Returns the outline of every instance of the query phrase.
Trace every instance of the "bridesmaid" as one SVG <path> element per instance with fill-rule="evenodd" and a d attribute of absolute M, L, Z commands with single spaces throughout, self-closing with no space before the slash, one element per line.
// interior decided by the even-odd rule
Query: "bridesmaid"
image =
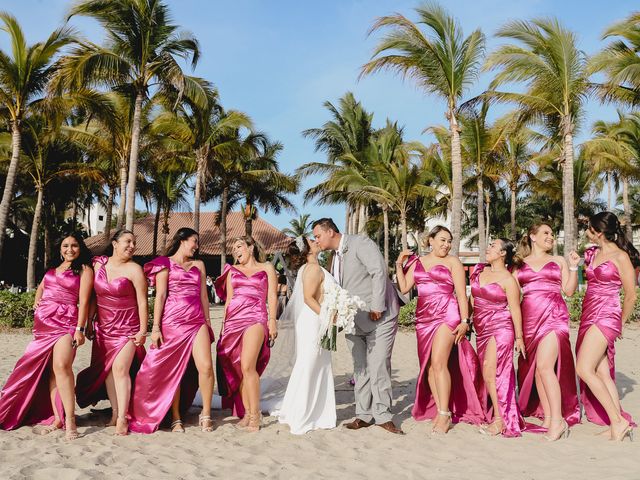
<path fill-rule="evenodd" d="M 434 419 L 432 432 L 437 433 L 447 433 L 452 422 L 463 421 L 479 425 L 486 419 L 479 399 L 482 385 L 477 355 L 465 336 L 470 327 L 464 269 L 459 259 L 449 255 L 452 239 L 451 231 L 442 226 L 437 226 L 428 234 L 428 242 L 431 252 L 424 257 L 411 257 L 403 269 L 403 262 L 413 253 L 409 250 L 401 252 L 396 263 L 396 268 L 399 287 L 403 293 L 408 293 L 415 284 L 418 290 L 418 303 L 416 311 L 416 329 L 420 367 L 416 391 L 416 398 L 412 413 L 416 420 Z"/>
<path fill-rule="evenodd" d="M 97 302 L 97 318 L 94 324 L 94 336 L 91 361 L 90 366 L 78 374 L 76 392 L 78 406 L 82 408 L 108 397 L 112 407 L 112 420 L 107 426 L 116 426 L 116 435 L 126 435 L 128 431 L 128 412 L 132 382 L 145 356 L 144 344 L 147 330 L 147 284 L 142 268 L 132 260 L 136 245 L 136 239 L 132 231 L 120 228 L 111 239 L 112 256 L 100 256 L 94 258 L 94 286 Z"/>
<path fill-rule="evenodd" d="M 622 327 L 632 313 L 636 299 L 634 266 L 640 265 L 640 254 L 627 239 L 626 234 L 615 215 L 610 212 L 602 212 L 590 217 L 587 237 L 598 246 L 587 249 L 585 253 L 586 273 L 588 284 L 584 299 L 576 348 L 577 364 L 577 371 L 581 381 L 581 397 L 588 420 L 594 423 L 610 427 L 606 433 L 614 440 L 622 440 L 627 436 L 632 437 L 634 424 L 631 416 L 622 410 L 615 382 L 615 340 L 622 337 Z M 624 292 L 624 301 L 621 309 L 619 294 L 621 286 Z"/>
<path fill-rule="evenodd" d="M 25 353 L 16 365 L 0 394 L 0 428 L 10 430 L 26 425 L 41 424 L 35 433 L 46 434 L 66 426 L 66 438 L 71 441 L 79 437 L 76 426 L 75 411 L 74 378 L 72 368 L 76 348 L 85 342 L 84 334 L 93 282 L 90 252 L 79 234 L 73 233 L 62 240 L 60 248 L 60 264 L 48 270 L 36 291 L 33 334 L 34 338 L 27 347 Z"/>
<path fill-rule="evenodd" d="M 277 305 L 277 275 L 272 263 L 261 262 L 259 247 L 251 237 L 243 236 L 234 240 L 232 250 L 236 262 L 236 266 L 226 265 L 222 275 L 215 282 L 218 295 L 225 303 L 224 321 L 217 348 L 218 362 L 219 390 L 223 398 L 223 408 L 233 407 L 233 414 L 241 418 L 238 426 L 252 432 L 258 431 L 261 426 L 260 391 L 260 376 L 266 367 L 270 356 L 269 344 L 277 337 L 276 315 Z"/>
<path fill-rule="evenodd" d="M 514 274 L 522 289 L 523 295 L 521 306 L 524 339 L 527 357 L 520 356 L 518 364 L 519 408 L 524 417 L 533 416 L 543 419 L 542 428 L 535 426 L 528 427 L 529 430 L 547 432 L 546 440 L 553 441 L 567 435 L 569 426 L 580 422 L 580 407 L 578 402 L 575 369 L 569 336 L 569 314 L 563 295 L 570 296 L 575 292 L 578 282 L 577 270 L 580 259 L 576 252 L 571 252 L 568 265 L 563 257 L 549 254 L 555 244 L 551 226 L 541 223 L 532 225 L 522 240 L 516 253 Z"/>
<path fill-rule="evenodd" d="M 181 413 L 189 409 L 199 386 L 202 394 L 203 405 L 198 424 L 203 432 L 213 431 L 213 424 L 210 414 L 214 382 L 211 349 L 213 337 L 209 315 L 209 305 L 206 287 L 206 273 L 203 261 L 193 259 L 199 247 L 199 237 L 197 232 L 190 228 L 179 228 L 165 252 L 167 256 L 158 257 L 144 265 L 144 271 L 151 284 L 155 284 L 156 292 L 151 340 L 152 344 L 142 364 L 134 386 L 130 410 L 131 414 L 130 430 L 137 433 L 151 433 L 157 430 L 161 422 L 171 409 L 171 432 L 185 433 Z"/>
<path fill-rule="evenodd" d="M 486 258 L 489 268 L 484 264 L 478 264 L 470 277 L 473 308 L 473 322 L 476 332 L 476 342 L 479 358 L 483 368 L 483 378 L 492 404 L 492 412 L 488 411 L 488 418 L 493 418 L 493 422 L 480 432 L 491 435 L 501 434 L 507 437 L 520 437 L 524 422 L 519 412 L 516 400 L 516 382 L 512 350 L 515 342 L 516 352 L 525 356 L 525 346 L 523 341 L 519 286 L 509 270 L 512 265 L 515 251 L 514 243 L 506 239 L 497 239 L 486 249 Z"/>

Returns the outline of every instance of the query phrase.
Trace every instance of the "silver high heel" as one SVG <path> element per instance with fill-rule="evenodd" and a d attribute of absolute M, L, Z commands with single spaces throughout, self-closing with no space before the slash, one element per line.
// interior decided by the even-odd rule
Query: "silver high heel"
<path fill-rule="evenodd" d="M 447 417 L 449 418 L 449 422 L 451 422 L 452 413 L 449 411 L 438 410 L 438 415 Z M 435 434 L 440 434 L 438 435 L 446 434 L 449 428 L 450 424 L 447 428 L 447 431 L 443 432 L 436 430 L 435 427 L 432 429 L 432 433 Z"/>
<path fill-rule="evenodd" d="M 547 435 L 543 436 L 545 437 L 543 438 L 549 442 L 560 440 L 558 439 L 563 438 L 565 439 L 568 438 L 570 432 L 568 423 L 564 419 L 558 420 L 551 418 L 551 422 L 555 422 L 562 421 L 564 424 L 563 428 L 556 438 L 554 438 Z"/>

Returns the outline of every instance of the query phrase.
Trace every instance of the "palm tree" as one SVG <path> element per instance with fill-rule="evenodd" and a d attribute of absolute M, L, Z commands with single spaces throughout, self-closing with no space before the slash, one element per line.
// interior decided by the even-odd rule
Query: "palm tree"
<path fill-rule="evenodd" d="M 291 228 L 287 227 L 281 231 L 286 235 L 294 238 L 300 236 L 309 237 L 312 233 L 311 226 L 313 222 L 310 218 L 310 214 L 300 214 L 297 219 L 291 219 L 289 223 Z"/>
<path fill-rule="evenodd" d="M 575 34 L 561 25 L 557 19 L 549 18 L 529 21 L 513 21 L 508 23 L 497 32 L 496 36 L 518 41 L 521 45 L 509 44 L 501 46 L 487 58 L 485 69 L 499 69 L 486 94 L 498 101 L 513 102 L 518 105 L 520 119 L 539 123 L 552 128 L 561 139 L 562 150 L 560 160 L 563 170 L 563 220 L 565 240 L 565 256 L 576 247 L 574 186 L 574 138 L 583 106 L 590 91 L 586 54 L 578 49 Z M 502 92 L 493 91 L 498 87 L 511 82 L 526 84 L 525 93 Z"/>
<path fill-rule="evenodd" d="M 606 39 L 616 37 L 612 42 L 590 60 L 590 69 L 594 72 L 604 72 L 606 76 L 605 82 L 597 88 L 602 100 L 619 102 L 625 105 L 637 106 L 640 102 L 640 37 L 638 33 L 640 29 L 640 12 L 633 12 L 625 19 L 608 27 L 601 38 Z"/>
<path fill-rule="evenodd" d="M 459 23 L 437 4 L 426 4 L 415 9 L 420 19 L 416 24 L 400 14 L 381 17 L 372 26 L 370 33 L 389 28 L 390 32 L 380 41 L 372 56 L 372 60 L 364 65 L 361 70 L 361 77 L 382 70 L 391 70 L 415 80 L 420 87 L 446 101 L 447 107 L 446 113 L 451 137 L 452 186 L 451 224 L 454 241 L 452 247 L 452 254 L 457 255 L 459 251 L 462 213 L 462 159 L 460 141 L 460 127 L 458 121 L 458 104 L 465 90 L 476 80 L 481 60 L 484 54 L 485 38 L 480 30 L 476 30 L 465 38 Z M 424 25 L 427 31 L 422 31 L 417 25 Z"/>
<path fill-rule="evenodd" d="M 43 42 L 38 42 L 30 46 L 26 42 L 23 32 L 15 17 L 5 12 L 0 12 L 1 29 L 9 34 L 12 54 L 0 50 L 0 114 L 9 120 L 12 137 L 11 159 L 7 172 L 0 208 L 0 260 L 2 256 L 2 252 L 11 202 L 12 202 L 20 155 L 21 143 L 21 125 L 28 110 L 39 98 L 56 68 L 54 61 L 61 49 L 75 40 L 72 32 L 67 26 L 56 30 Z"/>
<path fill-rule="evenodd" d="M 193 78 L 184 74 L 176 58 L 192 59 L 191 64 L 194 68 L 199 58 L 199 48 L 197 40 L 189 34 L 179 31 L 177 26 L 171 24 L 167 5 L 160 0 L 81 0 L 72 7 L 68 18 L 78 15 L 89 17 L 99 22 L 106 31 L 107 39 L 105 47 L 88 42 L 83 42 L 62 59 L 54 87 L 73 89 L 95 84 L 109 86 L 129 97 L 133 106 L 131 139 L 126 196 L 126 229 L 133 229 L 140 138 L 143 104 L 148 97 L 150 88 L 156 85 L 165 92 L 176 91 L 179 98 L 184 95 L 200 104 L 206 103 L 206 96 L 201 84 Z"/>

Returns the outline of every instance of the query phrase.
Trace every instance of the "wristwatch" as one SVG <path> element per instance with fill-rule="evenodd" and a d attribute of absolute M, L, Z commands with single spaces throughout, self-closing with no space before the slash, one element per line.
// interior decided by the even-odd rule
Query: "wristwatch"
<path fill-rule="evenodd" d="M 75 329 L 76 331 L 80 331 L 81 333 L 85 333 L 85 327 L 79 326 L 78 325 Z"/>
<path fill-rule="evenodd" d="M 472 320 L 470 318 L 466 318 L 461 320 L 461 323 L 465 323 L 469 326 L 473 325 L 472 324 Z"/>

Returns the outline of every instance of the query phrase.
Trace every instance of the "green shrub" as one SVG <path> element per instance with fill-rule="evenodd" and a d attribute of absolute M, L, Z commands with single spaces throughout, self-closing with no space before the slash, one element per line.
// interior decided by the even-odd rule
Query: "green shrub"
<path fill-rule="evenodd" d="M 11 328 L 32 328 L 33 324 L 33 316 L 34 312 L 33 305 L 35 297 L 35 291 L 24 293 L 11 293 L 8 291 L 4 290 L 0 292 L 0 326 Z"/>
<path fill-rule="evenodd" d="M 398 319 L 398 325 L 405 327 L 411 327 L 415 325 L 415 315 L 417 304 L 417 296 L 410 301 L 410 302 L 405 305 L 401 307 Z"/>

